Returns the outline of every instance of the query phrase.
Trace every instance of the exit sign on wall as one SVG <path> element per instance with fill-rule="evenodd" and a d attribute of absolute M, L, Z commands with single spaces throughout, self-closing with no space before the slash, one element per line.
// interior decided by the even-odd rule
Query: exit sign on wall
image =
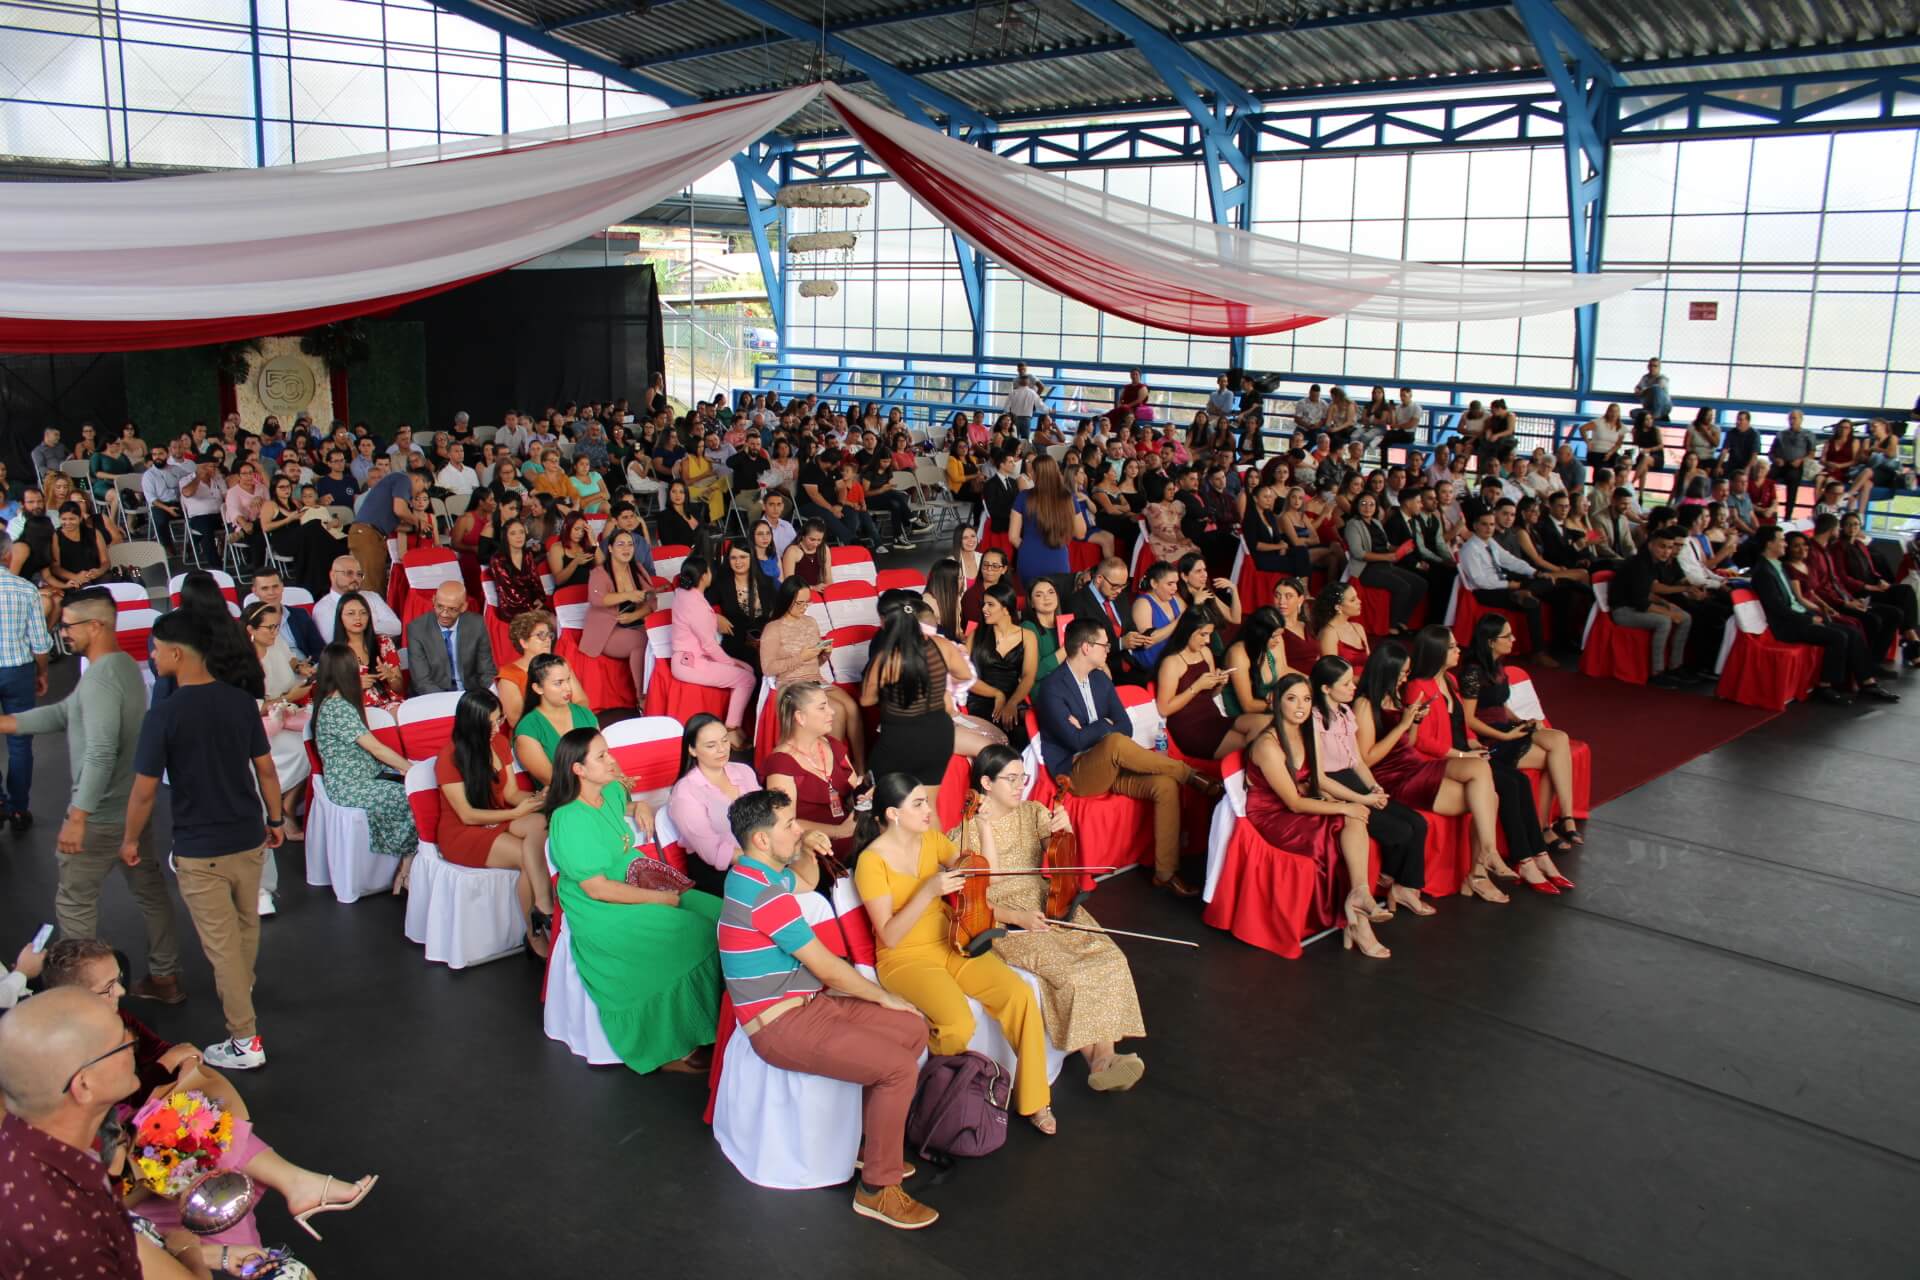
<path fill-rule="evenodd" d="M 1689 303 L 1689 319 L 1696 321 L 1717 321 L 1718 301 L 1694 301 Z"/>

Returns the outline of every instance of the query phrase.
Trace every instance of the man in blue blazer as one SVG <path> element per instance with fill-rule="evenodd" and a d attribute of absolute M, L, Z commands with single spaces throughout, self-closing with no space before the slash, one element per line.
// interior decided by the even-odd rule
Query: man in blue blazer
<path fill-rule="evenodd" d="M 1155 834 L 1155 886 L 1181 897 L 1192 897 L 1200 891 L 1179 877 L 1179 784 L 1193 785 L 1211 798 L 1220 796 L 1220 783 L 1171 758 L 1139 746 L 1131 737 L 1132 720 L 1106 669 L 1111 641 L 1107 628 L 1097 617 L 1078 618 L 1065 630 L 1063 663 L 1036 688 L 1033 699 L 1045 764 L 1055 779 L 1071 779 L 1074 794 L 1091 797 L 1114 793 L 1145 801 L 1153 807 Z"/>

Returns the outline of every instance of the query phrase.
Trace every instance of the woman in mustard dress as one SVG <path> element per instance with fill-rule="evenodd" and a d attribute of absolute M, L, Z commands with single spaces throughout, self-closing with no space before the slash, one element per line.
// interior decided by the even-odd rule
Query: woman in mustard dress
<path fill-rule="evenodd" d="M 966 997 L 976 998 L 999 1023 L 1017 1055 L 1013 1107 L 1041 1132 L 1052 1136 L 1058 1129 L 1050 1104 L 1045 1028 L 1030 986 L 991 951 L 970 959 L 952 949 L 950 917 L 943 894 L 960 891 L 965 878 L 945 871 L 960 855 L 954 844 L 933 828 L 933 810 L 925 789 L 904 773 L 889 773 L 877 779 L 871 810 L 861 813 L 855 840 L 860 848 L 854 879 L 877 939 L 877 973 L 882 986 L 914 1004 L 928 1017 L 930 1052 L 941 1056 L 966 1052 L 975 1024 Z M 968 830 L 981 829 L 982 853 L 992 860 L 991 836 L 975 823 Z"/>
<path fill-rule="evenodd" d="M 1082 1054 L 1088 1064 L 1090 1087 L 1101 1092 L 1129 1090 L 1144 1074 L 1145 1064 L 1136 1054 L 1116 1052 L 1117 1040 L 1145 1035 L 1142 1013 L 1128 961 L 1111 937 L 1077 929 L 1048 927 L 1045 912 L 1049 883 L 1043 875 L 993 877 L 987 895 L 997 923 L 1012 927 L 992 944 L 995 955 L 1040 979 L 1047 1028 L 1055 1049 Z M 995 744 L 984 748 L 973 762 L 972 785 L 984 795 L 978 820 L 989 831 L 997 870 L 1040 870 L 1051 833 L 1072 828 L 1064 808 L 1050 813 L 1046 805 L 1021 799 L 1027 779 L 1020 756 L 1009 747 Z M 1081 906 L 1064 919 L 1073 924 L 1097 928 L 1096 920 Z M 963 838 L 958 826 L 946 834 L 950 842 Z"/>

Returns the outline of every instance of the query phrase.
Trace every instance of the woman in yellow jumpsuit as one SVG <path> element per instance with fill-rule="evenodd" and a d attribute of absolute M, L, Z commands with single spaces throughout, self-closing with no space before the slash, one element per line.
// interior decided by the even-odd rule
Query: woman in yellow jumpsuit
<path fill-rule="evenodd" d="M 934 826 L 934 814 L 925 789 L 906 774 L 892 773 L 877 778 L 871 810 L 860 815 L 855 844 L 860 848 L 854 878 L 878 940 L 877 969 L 880 985 L 913 1003 L 929 1020 L 931 1053 L 949 1055 L 966 1051 L 975 1023 L 966 997 L 977 999 L 998 1022 L 1018 1055 L 1013 1107 L 1045 1135 L 1058 1131 L 1050 1103 L 1044 1022 L 1030 986 L 991 951 L 970 959 L 951 947 L 949 914 L 943 894 L 957 891 L 965 879 L 944 871 L 960 853 Z"/>

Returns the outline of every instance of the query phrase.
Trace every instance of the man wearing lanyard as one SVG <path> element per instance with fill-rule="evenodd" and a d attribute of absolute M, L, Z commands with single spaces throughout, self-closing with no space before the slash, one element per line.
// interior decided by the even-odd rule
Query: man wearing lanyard
<path fill-rule="evenodd" d="M 444 582 L 436 589 L 432 612 L 415 618 L 407 629 L 407 647 L 413 692 L 417 694 L 487 689 L 498 675 L 485 628 L 480 616 L 467 612 L 467 591 L 459 582 Z"/>

